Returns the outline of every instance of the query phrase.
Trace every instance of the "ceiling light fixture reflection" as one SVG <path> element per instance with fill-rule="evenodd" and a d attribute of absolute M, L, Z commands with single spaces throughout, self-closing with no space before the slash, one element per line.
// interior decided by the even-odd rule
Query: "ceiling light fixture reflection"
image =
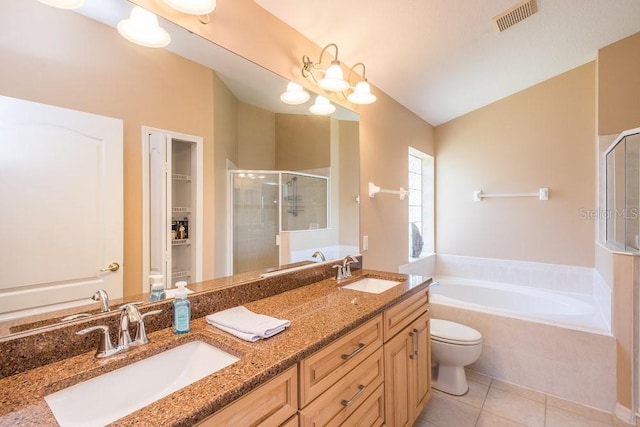
<path fill-rule="evenodd" d="M 302 104 L 306 102 L 310 99 L 310 94 L 304 90 L 302 86 L 294 82 L 290 82 L 287 84 L 287 88 L 285 92 L 281 94 L 280 98 L 282 102 L 291 105 L 298 105 Z"/>
<path fill-rule="evenodd" d="M 329 99 L 320 95 L 316 97 L 315 103 L 310 107 L 310 112 L 317 115 L 328 115 L 333 113 L 337 109 L 334 105 L 330 103 Z"/>
<path fill-rule="evenodd" d="M 132 11 L 130 17 L 119 22 L 117 28 L 120 34 L 128 40 L 132 42 L 146 47 L 159 48 L 167 46 L 170 42 L 170 37 L 166 30 L 159 26 L 157 16 L 139 6 L 135 6 Z"/>
<path fill-rule="evenodd" d="M 76 9 L 82 6 L 84 0 L 37 0 L 40 2 L 49 6 L 50 6 L 62 9 Z"/>
<path fill-rule="evenodd" d="M 175 9 L 181 12 L 193 15 L 206 15 L 214 11 L 216 7 L 216 0 L 164 0 L 165 3 Z"/>

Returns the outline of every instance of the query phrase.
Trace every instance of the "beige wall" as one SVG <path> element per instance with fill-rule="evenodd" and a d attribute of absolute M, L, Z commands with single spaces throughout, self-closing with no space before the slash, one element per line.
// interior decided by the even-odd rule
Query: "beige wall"
<path fill-rule="evenodd" d="M 358 214 L 359 206 L 356 199 L 359 193 L 359 155 L 358 151 L 359 139 L 359 123 L 351 121 L 341 121 L 338 123 L 339 131 L 339 157 L 338 171 L 339 181 L 338 185 L 340 210 L 339 215 L 340 232 L 339 237 L 339 244 L 347 246 L 359 246 L 359 231 Z"/>
<path fill-rule="evenodd" d="M 237 124 L 238 145 L 237 166 L 242 169 L 265 170 L 272 170 L 276 168 L 276 128 L 275 113 L 241 102 L 238 103 Z"/>
<path fill-rule="evenodd" d="M 374 87 L 373 90 L 378 97 L 376 104 L 354 108 L 360 115 L 360 192 L 361 196 L 360 215 L 360 234 L 369 236 L 370 248 L 364 255 L 364 265 L 369 268 L 397 271 L 399 265 L 406 263 L 408 258 L 407 205 L 391 196 L 380 195 L 375 199 L 368 199 L 367 185 L 370 180 L 385 188 L 407 187 L 407 166 L 408 146 L 412 146 L 428 154 L 434 154 L 433 128 L 397 102 Z M 236 53 L 284 77 L 295 81 L 310 89 L 312 85 L 300 76 L 301 58 L 305 54 L 315 58 L 319 55 L 321 48 L 250 0 L 236 0 L 232 2 L 219 2 L 210 25 L 204 26 L 194 17 L 176 13 L 156 0 L 134 0 L 132 1 L 162 15 Z M 347 102 L 333 95 L 332 101 L 347 106 Z"/>
<path fill-rule="evenodd" d="M 275 118 L 276 122 L 275 139 L 276 150 L 275 169 L 280 170 L 308 170 L 329 167 L 331 163 L 330 154 L 330 118 L 326 116 L 294 115 L 287 114 L 276 114 Z"/>
<path fill-rule="evenodd" d="M 595 136 L 595 63 L 592 62 L 437 127 L 435 131 L 437 147 L 436 168 L 436 252 L 448 254 L 586 266 L 594 266 L 594 223 L 580 218 L 580 209 L 595 209 L 595 165 L 594 158 Z M 482 190 L 486 193 L 535 193 L 539 187 L 550 187 L 550 200 L 542 202 L 535 198 L 491 199 L 474 202 L 472 196 L 474 190 Z"/>
<path fill-rule="evenodd" d="M 599 50 L 598 55 L 598 135 L 618 134 L 625 130 L 640 127 L 640 33 L 635 34 Z"/>
<path fill-rule="evenodd" d="M 125 294 L 139 294 L 142 275 L 142 191 L 141 126 L 145 125 L 204 137 L 204 170 L 211 170 L 213 133 L 212 71 L 164 50 L 155 50 L 136 46 L 125 40 L 108 26 L 97 26 L 94 21 L 77 14 L 43 5 L 37 2 L 15 0 L 3 2 L 0 20 L 2 63 L 0 70 L 0 94 L 122 119 L 124 123 L 124 259 L 123 263 Z M 204 275 L 209 278 L 213 267 L 211 260 L 213 240 L 206 238 L 204 242 Z M 204 197 L 204 218 L 212 216 L 213 198 Z M 204 221 L 204 236 L 211 236 L 212 222 Z M 211 181 L 205 179 L 204 194 L 212 193 Z"/>

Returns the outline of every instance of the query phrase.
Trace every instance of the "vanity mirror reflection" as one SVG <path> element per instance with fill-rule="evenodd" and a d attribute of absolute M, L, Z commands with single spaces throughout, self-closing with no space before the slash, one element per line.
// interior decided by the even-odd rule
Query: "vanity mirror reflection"
<path fill-rule="evenodd" d="M 128 15 L 133 5 L 125 0 L 86 0 L 83 8 L 75 12 L 51 8 L 34 0 L 5 0 L 0 15 L 0 49 L 4 64 L 0 73 L 0 95 L 33 101 L 122 120 L 124 201 L 122 228 L 124 255 L 120 263 L 124 298 L 111 302 L 148 301 L 147 273 L 144 269 L 141 128 L 145 126 L 203 137 L 203 173 L 202 280 L 228 277 L 233 271 L 229 200 L 231 189 L 228 171 L 234 169 L 284 170 L 306 173 L 323 173 L 329 177 L 329 227 L 290 233 L 287 244 L 291 246 L 302 242 L 315 249 L 329 247 L 347 248 L 351 254 L 358 245 L 359 208 L 357 202 L 359 173 L 357 115 L 340 107 L 333 117 L 304 118 L 309 104 L 293 108 L 278 101 L 288 82 L 265 69 L 161 19 L 161 25 L 170 32 L 173 40 L 167 49 L 150 49 L 135 45 L 119 36 L 113 26 Z M 88 289 L 86 293 L 57 301 L 74 307 L 66 308 L 65 315 L 99 311 L 98 303 L 88 300 L 96 289 Z M 321 148 L 328 164 L 309 164 L 309 160 L 317 159 L 314 133 L 309 121 L 321 122 L 330 139 Z M 39 307 L 32 314 L 12 322 L 39 327 L 60 319 L 59 313 L 42 314 Z M 258 277 L 267 268 L 261 267 L 260 271 L 230 277 L 222 282 L 228 285 Z M 13 289 L 0 271 L 0 296 L 29 289 Z M 106 273 L 96 271 L 113 261 L 103 256 L 90 265 L 96 278 Z M 269 268 L 278 268 L 296 258 L 279 256 Z M 294 137 L 281 138 L 280 130 L 287 127 L 296 132 Z M 16 308 L 0 305 L 6 320 Z M 248 119 L 256 116 L 262 118 L 258 125 Z M 264 149 L 269 144 L 274 150 L 268 154 Z M 2 329 L 4 334 L 22 329 Z M 99 15 L 106 24 L 94 20 Z M 317 262 L 309 256 L 308 262 Z"/>

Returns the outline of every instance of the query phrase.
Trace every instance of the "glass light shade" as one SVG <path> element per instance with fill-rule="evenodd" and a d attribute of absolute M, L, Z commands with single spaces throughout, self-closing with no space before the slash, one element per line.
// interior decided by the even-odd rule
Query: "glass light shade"
<path fill-rule="evenodd" d="M 83 4 L 84 0 L 37 0 L 42 3 L 54 7 L 64 9 L 75 9 L 81 7 Z"/>
<path fill-rule="evenodd" d="M 330 103 L 329 99 L 319 95 L 316 98 L 315 102 L 310 108 L 311 113 L 318 115 L 328 115 L 333 113 L 337 109 L 334 105 Z"/>
<path fill-rule="evenodd" d="M 117 28 L 120 34 L 128 40 L 134 43 L 147 47 L 158 48 L 163 47 L 168 45 L 170 41 L 170 37 L 166 30 L 165 30 L 158 25 L 158 20 L 156 15 L 136 5 L 132 11 L 129 19 L 122 20 L 118 23 Z"/>
<path fill-rule="evenodd" d="M 212 12 L 216 7 L 216 0 L 164 0 L 164 2 L 173 8 L 181 12 L 194 15 L 205 15 Z"/>
<path fill-rule="evenodd" d="M 362 81 L 357 83 L 353 93 L 349 94 L 347 97 L 349 101 L 353 103 L 362 105 L 366 104 L 370 104 L 376 101 L 376 96 L 371 93 L 370 85 L 366 81 Z"/>
<path fill-rule="evenodd" d="M 318 83 L 321 88 L 328 91 L 332 91 L 336 92 L 343 91 L 349 88 L 349 83 L 344 80 L 343 72 L 339 62 L 337 61 L 333 61 L 329 68 L 326 70 L 324 78 L 320 79 Z"/>
<path fill-rule="evenodd" d="M 310 94 L 304 90 L 302 86 L 294 82 L 289 82 L 286 91 L 282 93 L 280 97 L 281 101 L 287 104 L 292 105 L 298 105 L 302 104 L 306 102 L 310 99 Z"/>

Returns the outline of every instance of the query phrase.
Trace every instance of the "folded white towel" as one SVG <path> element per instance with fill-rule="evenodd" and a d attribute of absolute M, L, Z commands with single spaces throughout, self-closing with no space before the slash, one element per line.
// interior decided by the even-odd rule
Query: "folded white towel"
<path fill-rule="evenodd" d="M 247 341 L 254 342 L 260 339 L 268 338 L 282 331 L 290 325 L 290 321 L 275 318 L 265 315 L 254 313 L 243 306 L 239 306 L 206 316 L 206 321 L 216 327 Z"/>

